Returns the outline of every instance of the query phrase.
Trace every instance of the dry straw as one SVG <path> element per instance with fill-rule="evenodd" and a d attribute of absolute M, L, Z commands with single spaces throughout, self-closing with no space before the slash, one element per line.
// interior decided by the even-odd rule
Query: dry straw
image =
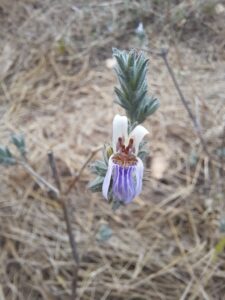
<path fill-rule="evenodd" d="M 92 195 L 86 188 L 90 173 L 85 169 L 69 196 L 72 228 L 76 233 L 76 239 L 80 255 L 80 267 L 78 281 L 77 299 L 157 300 L 198 299 L 223 300 L 225 293 L 224 251 L 215 256 L 215 246 L 224 236 L 220 223 L 224 210 L 224 97 L 224 13 L 212 5 L 204 6 L 204 1 L 183 1 L 179 4 L 158 4 L 153 1 L 132 1 L 132 5 L 124 1 L 91 1 L 87 4 L 71 1 L 46 1 L 39 3 L 24 0 L 17 3 L 13 1 L 2 1 L 0 9 L 1 40 L 0 71 L 0 144 L 8 144 L 10 132 L 24 131 L 29 152 L 29 162 L 36 172 L 54 185 L 48 162 L 47 151 L 53 148 L 63 189 L 67 189 L 93 149 L 106 142 L 111 134 L 111 122 L 117 109 L 112 103 L 115 78 L 112 70 L 106 69 L 105 62 L 111 55 L 111 47 L 130 48 L 140 46 L 134 32 L 138 18 L 142 17 L 150 47 L 160 48 L 163 42 L 170 42 L 169 60 L 184 95 L 201 129 L 209 153 L 221 159 L 215 161 L 205 152 L 188 115 L 177 94 L 164 63 L 161 59 L 150 55 L 150 74 L 149 81 L 153 94 L 157 94 L 161 100 L 161 108 L 146 125 L 150 131 L 151 155 L 149 161 L 150 168 L 141 197 L 126 209 L 119 209 L 115 215 L 99 195 Z M 1 166 L 0 179 L 0 300 L 70 299 L 73 261 L 61 205 L 38 186 L 22 167 L 6 168 Z M 112 237 L 105 241 L 99 241 L 99 230 L 104 225 L 112 229 Z"/>

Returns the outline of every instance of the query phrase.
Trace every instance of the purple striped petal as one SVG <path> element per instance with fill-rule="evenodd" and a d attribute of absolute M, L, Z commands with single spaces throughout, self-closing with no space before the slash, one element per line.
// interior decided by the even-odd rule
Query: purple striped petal
<path fill-rule="evenodd" d="M 118 201 L 126 204 L 130 203 L 133 199 L 141 193 L 144 167 L 141 159 L 137 158 L 137 164 L 130 166 L 125 166 L 117 164 L 116 165 L 113 161 L 111 156 L 109 160 L 108 169 L 106 175 L 104 179 L 102 190 L 104 196 L 108 201 L 108 193 L 110 185 L 111 177 L 113 182 L 112 186 L 113 198 Z"/>
<path fill-rule="evenodd" d="M 128 170 L 127 175 L 125 179 L 127 188 L 126 190 L 126 194 L 124 198 L 126 200 L 124 200 L 126 204 L 131 202 L 134 199 L 135 195 L 135 180 L 134 175 L 135 167 L 132 166 L 128 168 Z"/>
<path fill-rule="evenodd" d="M 126 167 L 119 165 L 115 165 L 113 173 L 113 192 L 114 198 L 118 201 L 126 203 L 128 203 L 132 201 L 136 194 L 136 183 L 134 175 L 135 175 L 135 167 L 133 166 Z"/>

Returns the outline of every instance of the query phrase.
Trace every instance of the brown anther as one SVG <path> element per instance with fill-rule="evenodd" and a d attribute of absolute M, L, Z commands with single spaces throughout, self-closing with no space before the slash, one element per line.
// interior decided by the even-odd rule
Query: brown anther
<path fill-rule="evenodd" d="M 127 154 L 129 154 L 129 151 L 130 153 L 133 147 L 133 141 L 132 137 L 129 141 L 128 147 L 127 145 L 125 152 L 126 151 Z"/>
<path fill-rule="evenodd" d="M 133 138 L 130 138 L 129 143 L 127 147 L 125 146 L 122 138 L 120 136 L 118 139 L 117 147 L 117 151 L 124 154 L 124 155 L 128 155 L 132 153 L 133 151 L 133 145 L 134 141 Z"/>
<path fill-rule="evenodd" d="M 130 138 L 129 142 L 129 146 L 132 147 L 134 142 L 133 138 Z"/>

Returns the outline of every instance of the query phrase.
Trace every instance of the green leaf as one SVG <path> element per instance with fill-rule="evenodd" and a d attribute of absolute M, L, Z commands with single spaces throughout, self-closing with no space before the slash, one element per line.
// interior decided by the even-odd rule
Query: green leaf
<path fill-rule="evenodd" d="M 194 152 L 196 151 L 192 151 L 189 157 L 189 163 L 191 167 L 196 166 L 198 161 L 198 155 Z"/>
<path fill-rule="evenodd" d="M 149 153 L 149 149 L 147 147 L 148 142 L 144 140 L 144 141 L 141 142 L 139 148 L 138 156 L 143 162 L 144 164 L 146 159 L 146 158 Z"/>
<path fill-rule="evenodd" d="M 128 51 L 123 51 L 113 48 L 113 55 L 117 61 L 117 65 L 115 69 L 119 84 L 119 87 L 115 87 L 115 91 L 117 98 L 115 102 L 125 109 L 126 113 L 132 124 L 137 122 L 138 124 L 144 122 L 146 118 L 150 115 L 155 112 L 159 105 L 159 103 L 157 99 L 148 96 L 147 76 L 148 66 L 148 61 L 142 52 L 138 52 L 135 50 Z"/>
<path fill-rule="evenodd" d="M 110 239 L 113 233 L 112 229 L 107 225 L 106 224 L 102 224 L 102 226 L 101 224 L 97 234 L 96 235 L 97 240 L 100 241 L 106 241 Z"/>
<path fill-rule="evenodd" d="M 97 160 L 99 161 L 94 161 L 90 166 L 92 172 L 97 175 L 102 176 L 104 177 L 106 174 L 107 170 L 107 166 L 105 162 L 103 161 Z"/>
<path fill-rule="evenodd" d="M 15 157 L 14 159 L 9 149 L 7 148 L 9 147 L 4 146 L 0 146 L 0 164 L 11 165 L 15 164 L 16 162 Z"/>
<path fill-rule="evenodd" d="M 24 136 L 23 134 L 14 134 L 11 136 L 11 140 L 12 142 L 17 148 L 23 157 L 26 153 L 26 148 Z"/>
<path fill-rule="evenodd" d="M 89 189 L 93 192 L 98 192 L 102 191 L 102 186 L 104 179 L 105 178 L 101 176 L 97 176 L 99 177 L 96 177 L 96 179 L 90 182 L 88 186 Z"/>
<path fill-rule="evenodd" d="M 145 119 L 156 111 L 159 106 L 159 102 L 158 99 L 153 99 L 149 97 L 145 97 L 145 98 L 142 104 L 139 108 L 137 115 L 137 120 L 138 118 L 139 123 L 142 123 Z"/>
<path fill-rule="evenodd" d="M 121 205 L 125 205 L 121 202 L 116 200 L 113 200 L 112 203 L 112 209 L 114 212 L 118 209 L 119 209 Z"/>

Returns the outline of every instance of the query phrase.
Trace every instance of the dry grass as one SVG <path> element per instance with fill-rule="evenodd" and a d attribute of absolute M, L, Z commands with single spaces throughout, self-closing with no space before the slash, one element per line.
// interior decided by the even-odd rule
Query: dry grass
<path fill-rule="evenodd" d="M 54 149 L 64 189 L 71 183 L 71 174 L 76 174 L 93 148 L 110 139 L 113 114 L 119 110 L 113 103 L 113 87 L 116 83 L 113 71 L 106 67 L 105 60 L 111 56 L 111 47 L 130 48 L 140 46 L 133 32 L 136 22 L 142 19 L 145 23 L 151 47 L 170 46 L 169 59 L 192 109 L 203 129 L 203 134 L 211 154 L 215 155 L 223 144 L 224 118 L 224 65 L 224 12 L 219 13 L 214 1 L 184 1 L 180 3 L 155 1 L 104 1 L 79 1 L 41 1 L 24 0 L 18 2 L 5 0 L 0 3 L 1 42 L 0 71 L 0 139 L 2 144 L 8 143 L 9 133 L 21 131 L 25 133 L 31 166 L 48 180 L 52 181 L 47 161 L 48 148 Z M 171 80 L 161 59 L 150 57 L 150 72 L 149 81 L 152 93 L 160 98 L 161 107 L 146 125 L 150 130 L 151 159 L 143 193 L 134 203 L 113 213 L 101 195 L 91 194 L 85 187 L 91 176 L 87 169 L 76 188 L 70 195 L 72 220 L 81 258 L 78 288 L 78 299 L 181 300 L 208 299 L 225 300 L 225 257 L 223 252 L 215 258 L 214 247 L 223 236 L 219 224 L 225 213 L 222 162 L 214 161 L 205 154 L 188 117 L 177 95 Z M 28 175 L 19 167 L 6 169 L 1 166 L 0 185 L 0 300 L 69 299 L 73 261 L 60 205 L 45 192 L 39 189 Z M 105 242 L 97 239 L 99 228 L 106 223 L 113 231 L 113 236 Z"/>

